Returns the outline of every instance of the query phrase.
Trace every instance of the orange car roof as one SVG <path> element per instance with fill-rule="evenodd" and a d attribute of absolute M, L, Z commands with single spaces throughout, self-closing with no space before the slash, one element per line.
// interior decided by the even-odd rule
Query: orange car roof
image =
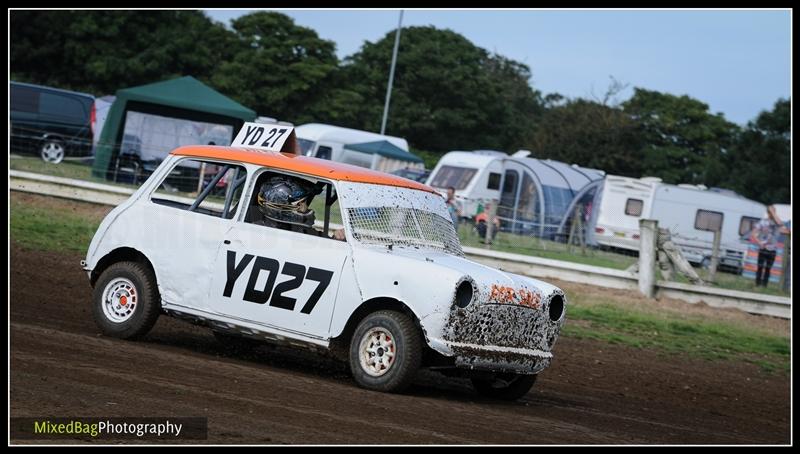
<path fill-rule="evenodd" d="M 335 180 L 375 184 L 400 187 L 436 193 L 434 189 L 429 186 L 401 177 L 360 167 L 318 158 L 244 148 L 196 145 L 180 147 L 172 151 L 172 155 L 221 159 L 292 171 L 299 173 Z"/>

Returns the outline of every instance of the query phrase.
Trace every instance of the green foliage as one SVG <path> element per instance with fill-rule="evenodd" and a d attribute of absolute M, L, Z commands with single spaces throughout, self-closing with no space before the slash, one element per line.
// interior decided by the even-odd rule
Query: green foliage
<path fill-rule="evenodd" d="M 601 169 L 611 174 L 638 177 L 642 175 L 642 151 L 644 144 L 636 121 L 619 109 L 589 100 L 577 99 L 548 107 L 536 127 L 527 147 L 534 157 L 549 158 L 592 168 Z M 554 103 L 562 99 L 551 96 L 549 100 Z"/>
<path fill-rule="evenodd" d="M 386 133 L 404 137 L 416 147 L 436 152 L 458 149 L 512 149 L 521 145 L 524 133 L 541 109 L 540 95 L 529 86 L 530 71 L 526 66 L 499 56 L 491 55 L 455 32 L 428 27 L 411 27 L 402 29 Z M 394 30 L 375 43 L 365 43 L 361 50 L 346 60 L 335 78 L 337 87 L 320 100 L 328 107 L 315 106 L 320 121 L 379 132 L 382 118 L 395 35 Z M 331 102 L 337 109 L 330 109 Z"/>
<path fill-rule="evenodd" d="M 257 12 L 240 17 L 232 22 L 236 37 L 233 58 L 218 65 L 212 78 L 213 85 L 239 102 L 254 109 L 262 114 L 299 123 L 311 122 L 315 119 L 308 114 L 308 105 L 320 95 L 321 84 L 337 67 L 338 61 L 335 54 L 335 43 L 320 39 L 314 30 L 295 25 L 292 19 L 285 15 L 273 12 Z"/>
<path fill-rule="evenodd" d="M 213 69 L 221 62 L 230 58 L 229 50 L 232 36 L 223 26 L 214 23 L 199 11 L 12 11 L 10 21 L 12 78 L 31 82 L 100 94 L 114 93 L 117 89 L 154 82 L 183 75 L 192 75 L 199 79 L 207 81 Z"/>
<path fill-rule="evenodd" d="M 728 160 L 730 168 L 730 175 L 726 185 L 747 197 L 766 203 L 790 203 L 791 169 L 791 105 L 789 100 L 781 99 L 775 103 L 772 111 L 764 111 L 753 121 L 749 122 L 732 151 Z"/>
<path fill-rule="evenodd" d="M 711 115 L 707 105 L 686 95 L 679 96 L 636 88 L 632 98 L 622 104 L 623 111 L 636 121 L 644 148 L 637 151 L 642 155 L 642 174 L 661 177 L 665 182 L 672 183 L 704 184 L 708 186 L 719 186 L 727 177 L 727 171 L 723 160 L 733 144 L 739 129 L 736 125 L 725 120 L 722 114 Z"/>

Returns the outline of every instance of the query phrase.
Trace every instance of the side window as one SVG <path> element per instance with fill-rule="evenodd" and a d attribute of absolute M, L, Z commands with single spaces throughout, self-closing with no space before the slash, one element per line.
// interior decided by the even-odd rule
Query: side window
<path fill-rule="evenodd" d="M 721 230 L 723 219 L 723 213 L 704 210 L 698 210 L 696 215 L 695 226 L 695 230 L 716 231 Z"/>
<path fill-rule="evenodd" d="M 74 123 L 82 123 L 87 122 L 87 113 L 80 101 L 72 97 L 58 94 L 43 92 L 40 96 L 40 104 L 39 108 L 41 114 L 50 116 L 60 120 L 65 120 Z"/>
<path fill-rule="evenodd" d="M 638 217 L 642 215 L 643 204 L 643 200 L 629 198 L 626 202 L 625 209 L 625 214 L 628 215 Z"/>
<path fill-rule="evenodd" d="M 211 216 L 231 219 L 237 211 L 246 178 L 246 169 L 238 165 L 191 159 L 182 161 L 171 170 L 151 196 L 151 202 Z"/>
<path fill-rule="evenodd" d="M 487 189 L 494 190 L 500 189 L 501 174 L 492 172 L 493 173 L 489 173 L 488 181 L 487 185 Z"/>
<path fill-rule="evenodd" d="M 245 222 L 260 225 L 266 228 L 273 228 L 337 240 L 345 240 L 345 234 L 338 197 L 334 185 L 330 182 L 318 180 L 312 177 L 302 177 L 269 171 L 259 175 L 248 204 Z"/>
<path fill-rule="evenodd" d="M 748 235 L 759 221 L 759 218 L 744 216 L 743 215 L 740 222 L 739 233 L 740 236 Z"/>
<path fill-rule="evenodd" d="M 39 101 L 39 91 L 28 87 L 12 85 L 11 90 L 11 110 L 30 113 L 35 113 L 38 111 Z"/>

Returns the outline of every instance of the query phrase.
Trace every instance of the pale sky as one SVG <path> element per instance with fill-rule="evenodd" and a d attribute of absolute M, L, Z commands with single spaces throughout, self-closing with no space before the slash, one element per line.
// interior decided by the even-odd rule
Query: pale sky
<path fill-rule="evenodd" d="M 728 120 L 741 124 L 753 119 L 763 110 L 770 110 L 778 98 L 789 98 L 791 93 L 791 10 L 730 10 L 686 11 L 585 10 L 579 11 L 523 10 L 418 10 L 404 10 L 403 26 L 433 26 L 454 31 L 466 37 L 475 45 L 528 65 L 533 73 L 531 84 L 544 94 L 556 92 L 569 97 L 602 97 L 612 77 L 631 86 L 617 98 L 622 102 L 630 97 L 634 86 L 680 95 L 688 95 L 709 105 L 712 113 L 722 112 Z M 357 52 L 365 41 L 375 42 L 398 26 L 399 10 L 283 10 L 277 10 L 292 17 L 297 25 L 314 29 L 320 37 L 336 43 L 338 57 L 343 58 Z M 204 10 L 211 18 L 225 23 L 252 10 Z"/>

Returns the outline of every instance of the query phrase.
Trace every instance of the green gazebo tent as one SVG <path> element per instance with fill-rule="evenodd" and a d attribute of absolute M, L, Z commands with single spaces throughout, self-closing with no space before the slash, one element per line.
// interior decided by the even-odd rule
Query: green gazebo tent
<path fill-rule="evenodd" d="M 92 172 L 94 176 L 106 178 L 122 142 L 126 116 L 128 111 L 233 126 L 234 136 L 245 121 L 253 121 L 256 117 L 256 112 L 247 108 L 205 85 L 191 76 L 118 90 L 102 131 L 100 139 L 95 155 Z"/>
<path fill-rule="evenodd" d="M 373 154 L 377 154 L 392 159 L 417 163 L 421 163 L 424 161 L 417 156 L 400 148 L 386 140 L 379 140 L 379 141 L 345 145 L 344 148 L 364 153 Z"/>

